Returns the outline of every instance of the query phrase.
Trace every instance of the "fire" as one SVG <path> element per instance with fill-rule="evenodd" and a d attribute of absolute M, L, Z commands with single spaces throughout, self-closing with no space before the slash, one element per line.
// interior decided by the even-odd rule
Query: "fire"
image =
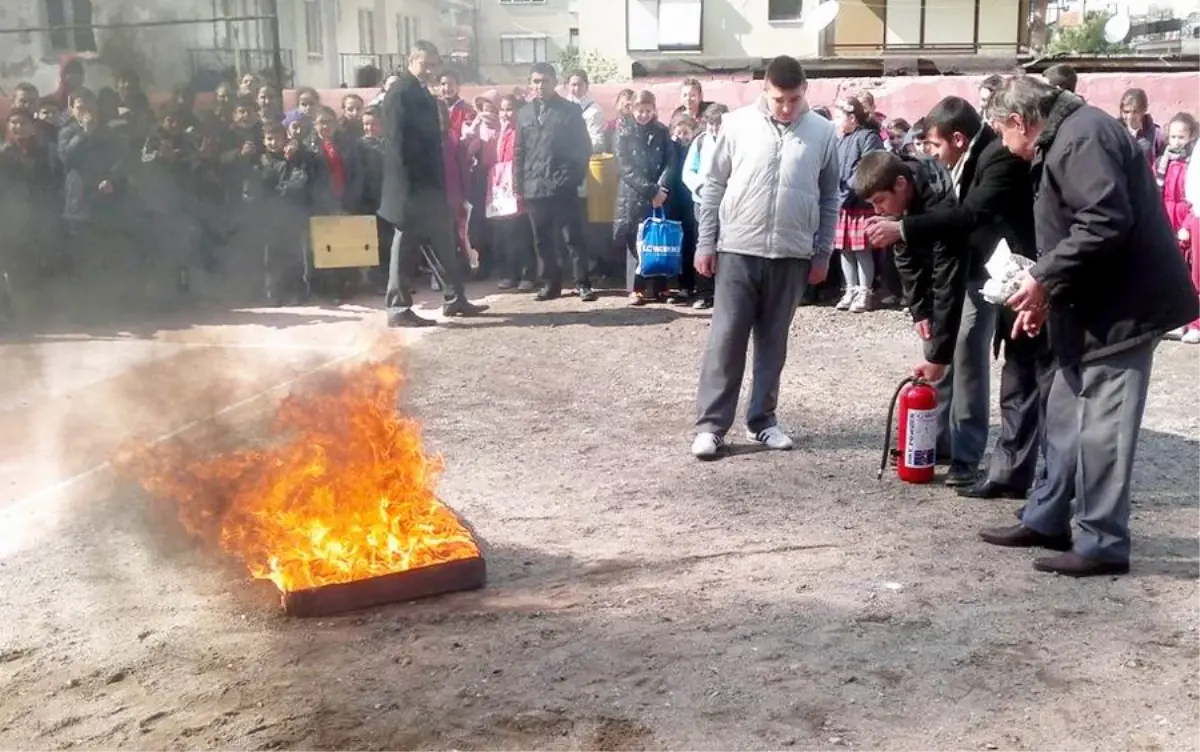
<path fill-rule="evenodd" d="M 243 561 L 253 577 L 272 581 L 283 592 L 353 581 L 481 555 L 471 533 L 433 493 L 442 468 L 441 459 L 424 454 L 419 423 L 398 415 L 395 398 L 403 376 L 397 366 L 377 361 L 351 370 L 314 392 L 289 395 L 279 406 L 269 433 L 275 442 L 262 449 L 246 449 L 208 458 L 181 442 L 127 447 L 113 460 L 118 475 L 138 481 L 151 497 L 173 505 L 184 529 Z"/>

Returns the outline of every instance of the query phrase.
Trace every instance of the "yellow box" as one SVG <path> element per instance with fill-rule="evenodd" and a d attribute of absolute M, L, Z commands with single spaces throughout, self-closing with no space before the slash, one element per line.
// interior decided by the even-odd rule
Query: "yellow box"
<path fill-rule="evenodd" d="M 315 216 L 310 218 L 310 235 L 314 269 L 323 269 L 373 267 L 379 264 L 378 234 L 375 216 Z"/>

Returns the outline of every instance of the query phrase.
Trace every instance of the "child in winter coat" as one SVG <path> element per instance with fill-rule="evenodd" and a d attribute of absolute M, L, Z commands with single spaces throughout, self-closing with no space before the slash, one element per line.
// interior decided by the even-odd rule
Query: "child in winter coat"
<path fill-rule="evenodd" d="M 337 114 L 329 108 L 320 108 L 314 122 L 314 147 L 313 172 L 309 175 L 310 193 L 313 214 L 318 216 L 367 214 L 363 203 L 363 177 L 362 159 L 357 138 L 341 130 Z M 312 266 L 311 259 L 306 257 L 306 279 L 314 289 L 340 299 L 351 294 L 356 275 L 350 270 L 317 270 Z"/>
<path fill-rule="evenodd" d="M 682 169 L 676 169 L 671 174 L 667 201 L 665 205 L 667 218 L 681 223 L 683 231 L 682 260 L 678 291 L 668 297 L 667 302 L 675 304 L 691 304 L 702 292 L 697 285 L 704 278 L 694 272 L 694 258 L 697 241 L 697 227 L 694 201 L 691 192 L 684 182 Z M 673 152 L 670 160 L 677 166 L 684 163 L 701 126 L 688 112 L 679 112 L 673 116 L 670 127 L 671 140 L 670 147 Z"/>
<path fill-rule="evenodd" d="M 73 95 L 70 121 L 60 129 L 58 140 L 58 155 L 64 171 L 64 216 L 69 236 L 66 267 L 83 262 L 97 267 L 108 265 L 115 257 L 127 253 L 130 245 L 124 235 L 128 220 L 123 211 L 128 172 L 127 168 L 128 146 L 116 139 L 99 117 L 96 95 L 87 89 L 79 89 Z"/>
<path fill-rule="evenodd" d="M 1168 216 L 1180 242 L 1180 246 L 1191 271 L 1193 285 L 1200 291 L 1200 261 L 1197 257 L 1196 243 L 1200 241 L 1200 221 L 1197 217 L 1191 196 L 1186 195 L 1185 179 L 1199 133 L 1197 120 L 1189 114 L 1180 112 L 1168 123 L 1166 147 L 1156 164 L 1156 176 L 1163 191 L 1163 197 Z M 1179 339 L 1189 344 L 1200 344 L 1200 320 L 1169 333 L 1167 337 Z"/>
<path fill-rule="evenodd" d="M 1131 88 L 1124 93 L 1120 101 L 1120 117 L 1150 164 L 1154 166 L 1166 146 L 1162 130 L 1148 113 L 1148 98 L 1146 92 L 1139 88 Z"/>
<path fill-rule="evenodd" d="M 516 195 L 512 179 L 516 140 L 515 120 L 518 107 L 518 99 L 510 94 L 500 98 L 495 129 L 484 122 L 478 123 L 473 132 L 478 140 L 478 162 L 486 177 L 485 213 L 492 212 L 486 220 L 491 232 L 491 249 L 495 257 L 500 279 L 497 289 L 527 293 L 535 291 L 537 273 L 532 226 L 520 200 Z"/>
<path fill-rule="evenodd" d="M 713 147 L 720 132 L 724 115 L 730 111 L 724 104 L 714 103 L 704 111 L 704 129 L 693 139 L 681 166 L 681 179 L 689 194 L 694 207 L 699 204 L 712 160 Z M 706 310 L 712 307 L 714 288 L 714 278 L 698 276 L 694 277 L 693 308 L 700 310 Z"/>
<path fill-rule="evenodd" d="M 29 291 L 46 267 L 57 244 L 56 229 L 60 221 L 57 216 L 60 176 L 57 162 L 43 141 L 31 111 L 24 109 L 12 109 L 6 120 L 5 142 L 0 148 L 0 223 L 6 230 L 0 237 L 0 329 L 17 316 L 18 302 L 24 302 L 22 295 Z"/>
<path fill-rule="evenodd" d="M 308 156 L 301 144 L 287 139 L 286 129 L 280 123 L 264 123 L 263 151 L 258 167 L 260 209 L 266 237 L 264 248 L 265 296 L 270 303 L 280 305 L 303 298 L 303 264 L 307 255 L 309 203 L 308 196 Z"/>
<path fill-rule="evenodd" d="M 835 307 L 839 310 L 848 310 L 856 313 L 871 310 L 871 293 L 875 272 L 874 255 L 868 243 L 865 231 L 866 220 L 875 214 L 870 204 L 854 193 L 852 182 L 859 162 L 867 153 L 884 149 L 878 126 L 858 99 L 852 97 L 839 104 L 834 119 L 840 135 L 837 147 L 840 163 L 841 203 L 834 246 L 840 255 L 844 289 L 844 294 Z"/>
<path fill-rule="evenodd" d="M 157 132 L 146 140 L 141 151 L 142 179 L 138 184 L 140 204 L 148 209 L 152 231 L 152 245 L 157 251 L 143 259 L 145 267 L 163 266 L 163 278 L 170 274 L 178 293 L 186 292 L 190 285 L 189 267 L 195 251 L 198 238 L 197 219 L 197 175 L 200 164 L 200 157 L 193 139 L 184 131 L 188 112 L 176 106 L 169 106 L 163 115 Z"/>
<path fill-rule="evenodd" d="M 377 236 L 380 264 L 368 271 L 368 278 L 374 290 L 381 295 L 385 294 L 389 266 L 391 245 L 394 234 L 394 226 L 377 214 L 381 203 L 384 163 L 384 150 L 382 112 L 380 106 L 372 105 L 365 108 L 362 121 L 363 134 L 359 142 L 363 169 L 363 208 L 367 213 L 376 215 Z"/>
<path fill-rule="evenodd" d="M 669 188 L 678 169 L 676 150 L 671 146 L 669 129 L 657 119 L 656 98 L 652 92 L 644 89 L 635 96 L 631 118 L 623 119 L 617 132 L 616 153 L 620 177 L 614 215 L 614 241 L 624 245 L 628 254 L 626 274 L 630 305 L 638 306 L 657 301 L 666 291 L 668 280 L 660 277 L 645 278 L 635 272 L 639 263 L 637 247 L 639 227 L 653 209 L 663 208 L 669 197 Z"/>

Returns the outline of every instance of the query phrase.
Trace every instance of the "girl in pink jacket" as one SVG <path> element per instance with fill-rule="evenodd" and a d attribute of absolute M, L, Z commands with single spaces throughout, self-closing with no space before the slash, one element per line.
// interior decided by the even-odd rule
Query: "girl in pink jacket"
<path fill-rule="evenodd" d="M 1200 259 L 1197 252 L 1197 244 L 1200 240 L 1200 219 L 1196 213 L 1200 206 L 1200 196 L 1190 195 L 1187 184 L 1189 166 L 1199 130 L 1197 120 L 1189 114 L 1180 112 L 1168 123 L 1166 148 L 1155 164 L 1156 176 L 1163 191 L 1164 204 L 1172 227 L 1177 233 L 1181 249 L 1189 265 L 1193 285 L 1200 291 Z M 1200 320 L 1167 335 L 1191 344 L 1200 344 Z"/>

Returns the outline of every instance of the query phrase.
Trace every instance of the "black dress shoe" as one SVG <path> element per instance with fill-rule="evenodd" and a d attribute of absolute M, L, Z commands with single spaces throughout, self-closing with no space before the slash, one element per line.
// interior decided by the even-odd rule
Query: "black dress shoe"
<path fill-rule="evenodd" d="M 971 486 L 959 489 L 957 494 L 961 497 L 976 499 L 1000 499 L 1023 500 L 1027 498 L 1028 494 L 1026 490 L 995 482 L 988 479 L 984 479 Z"/>
<path fill-rule="evenodd" d="M 486 305 L 475 305 L 464 299 L 460 299 L 458 302 L 450 304 L 444 305 L 443 310 L 443 315 L 448 318 L 453 317 L 474 317 L 479 315 L 490 308 Z"/>
<path fill-rule="evenodd" d="M 424 318 L 418 315 L 411 309 L 404 309 L 388 312 L 387 321 L 388 328 L 422 328 L 433 327 L 437 325 L 436 321 Z"/>
<path fill-rule="evenodd" d="M 591 286 L 585 284 L 578 286 L 577 291 L 581 302 L 594 302 L 598 300 L 598 296 Z"/>
<path fill-rule="evenodd" d="M 1072 544 L 1070 535 L 1053 536 L 1040 533 L 1019 524 L 1014 526 L 984 529 L 979 532 L 980 539 L 990 544 L 1003 547 L 1018 548 L 1028 548 L 1039 547 L 1059 551 L 1070 551 Z"/>
<path fill-rule="evenodd" d="M 535 295 L 535 300 L 542 302 L 554 300 L 561 297 L 561 289 L 545 286 Z"/>
<path fill-rule="evenodd" d="M 1033 566 L 1038 571 L 1080 578 L 1084 577 L 1114 575 L 1121 575 L 1129 572 L 1129 562 L 1114 562 L 1092 559 L 1070 551 L 1058 555 L 1035 560 Z"/>
<path fill-rule="evenodd" d="M 945 485 L 951 487 L 970 486 L 975 484 L 978 479 L 978 467 L 969 464 L 958 462 L 952 462 L 945 478 Z"/>

